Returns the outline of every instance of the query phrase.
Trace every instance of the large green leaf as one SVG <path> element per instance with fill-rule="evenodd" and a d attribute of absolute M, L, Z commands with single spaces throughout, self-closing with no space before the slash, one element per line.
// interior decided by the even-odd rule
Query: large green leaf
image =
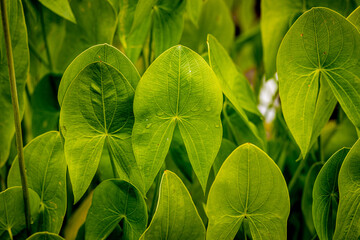
<path fill-rule="evenodd" d="M 54 56 L 54 64 L 57 71 L 63 72 L 65 69 L 76 56 L 86 49 L 96 44 L 108 43 L 111 44 L 115 33 L 117 22 L 117 13 L 109 2 L 104 0 L 71 0 L 70 4 L 77 22 L 76 24 L 68 21 L 65 22 L 64 36 L 56 41 L 57 47 L 52 54 Z"/>
<path fill-rule="evenodd" d="M 183 46 L 176 46 L 166 51 L 154 61 L 145 73 L 140 81 L 135 95 L 134 104 L 135 123 L 133 130 L 133 144 L 135 156 L 144 176 L 145 190 L 149 189 L 162 164 L 168 152 L 176 124 L 178 124 L 192 166 L 204 190 L 211 167 L 221 144 L 222 128 L 220 117 L 222 106 L 222 94 L 217 82 L 215 75 L 207 64 L 198 54 Z"/>
<path fill-rule="evenodd" d="M 306 225 L 312 235 L 316 234 L 315 233 L 315 230 L 312 212 L 313 200 L 313 193 L 314 183 L 319 172 L 322 166 L 322 162 L 317 162 L 312 165 L 307 174 L 305 181 L 305 183 L 301 200 L 301 208 L 304 218 Z"/>
<path fill-rule="evenodd" d="M 252 239 L 286 239 L 287 225 L 287 220 L 290 210 L 290 202 L 285 180 L 281 172 L 277 166 L 269 156 L 257 147 L 251 144 L 244 144 L 236 149 L 227 159 L 222 166 L 210 190 L 207 203 L 207 214 L 209 218 L 209 223 L 207 233 L 207 240 L 218 239 L 233 239 L 241 226 L 249 231 L 247 234 L 251 234 Z"/>
<path fill-rule="evenodd" d="M 184 32 L 181 39 L 181 44 L 185 45 L 199 53 L 203 53 L 206 52 L 206 43 L 207 35 L 210 34 L 214 35 L 225 48 L 228 49 L 230 48 L 233 42 L 235 32 L 235 28 L 230 11 L 226 4 L 224 0 L 208 0 L 203 2 L 200 15 L 197 26 L 190 21 L 185 22 Z M 188 0 L 191 1 L 197 1 L 195 0 Z"/>
<path fill-rule="evenodd" d="M 346 156 L 349 151 L 347 148 L 343 148 L 335 153 L 324 165 L 321 169 L 315 181 L 313 189 L 313 200 L 312 211 L 314 226 L 316 230 L 318 236 L 320 240 L 328 240 L 332 239 L 335 227 L 335 222 L 338 205 L 338 175 L 341 166 Z"/>
<path fill-rule="evenodd" d="M 322 128 L 329 118 L 336 103 L 335 96 L 352 122 L 359 128 L 360 124 L 360 82 L 358 76 L 360 72 L 358 61 L 360 50 L 360 36 L 356 28 L 337 12 L 324 8 L 313 8 L 301 16 L 293 25 L 285 37 L 280 47 L 277 60 L 280 90 L 280 95 L 284 117 L 289 128 L 301 150 L 304 158 L 310 148 L 312 142 L 316 139 Z"/>
<path fill-rule="evenodd" d="M 24 207 L 23 193 L 21 187 L 11 187 L 0 193 L 0 238 L 5 240 L 9 239 L 13 239 L 12 237 L 21 231 L 26 226 L 25 222 Z M 29 199 L 31 210 L 31 214 L 33 221 L 37 218 L 40 206 L 40 201 L 39 197 L 37 193 L 31 189 L 29 189 Z"/>
<path fill-rule="evenodd" d="M 77 202 L 85 192 L 97 170 L 104 146 L 108 148 L 111 160 L 115 167 L 114 172 L 121 178 L 129 181 L 133 183 L 142 191 L 143 189 L 141 175 L 138 170 L 132 150 L 131 139 L 131 133 L 134 120 L 132 105 L 134 96 L 134 89 L 137 79 L 127 79 L 122 72 L 102 61 L 89 64 L 83 69 L 71 83 L 64 97 L 60 115 L 60 128 L 65 140 L 65 144 L 64 149 L 74 193 L 74 201 Z M 123 68 L 132 67 L 129 61 Z"/>
<path fill-rule="evenodd" d="M 349 21 L 355 25 L 359 30 L 360 28 L 360 6 L 357 8 L 347 17 L 348 21 Z"/>
<path fill-rule="evenodd" d="M 95 189 L 91 206 L 88 213 L 85 224 L 85 238 L 91 240 L 104 239 L 116 228 L 121 221 L 122 223 L 123 239 L 134 240 L 138 240 L 139 238 L 146 228 L 147 220 L 147 207 L 142 195 L 134 186 L 127 182 L 120 180 L 107 180 L 103 182 Z"/>
<path fill-rule="evenodd" d="M 27 35 L 22 4 L 20 0 L 6 0 L 6 4 L 10 30 L 15 71 L 20 108 L 20 112 L 23 113 L 25 85 L 29 68 L 29 53 Z M 2 24 L 0 30 L 1 35 L 0 40 L 0 106 L 1 110 L 0 119 L 0 167 L 2 167 L 9 155 L 10 147 L 15 131 L 13 108 L 11 100 L 10 87 L 7 61 L 5 44 L 5 40 L 3 34 Z"/>
<path fill-rule="evenodd" d="M 41 210 L 38 231 L 47 231 L 57 233 L 60 231 L 66 210 L 67 199 L 66 188 L 66 164 L 64 156 L 62 139 L 59 132 L 52 131 L 44 134 L 32 140 L 24 149 L 24 156 L 29 188 L 33 189 L 40 197 Z M 13 163 L 8 176 L 8 186 L 21 186 L 21 182 L 18 159 L 16 158 Z"/>
<path fill-rule="evenodd" d="M 48 232 L 38 232 L 32 235 L 28 238 L 26 239 L 29 240 L 63 240 L 65 239 L 56 234 Z"/>
<path fill-rule="evenodd" d="M 360 140 L 358 140 L 351 149 L 347 155 L 342 165 L 340 170 L 338 179 L 339 195 L 339 205 L 336 220 L 336 226 L 333 240 L 348 239 L 359 239 L 360 235 L 360 174 Z"/>
<path fill-rule="evenodd" d="M 39 0 L 43 5 L 55 13 L 64 18 L 74 23 L 76 23 L 76 21 L 69 4 L 68 0 Z"/>
<path fill-rule="evenodd" d="M 262 40 L 264 51 L 264 61 L 267 78 L 271 78 L 276 71 L 276 57 L 281 41 L 291 25 L 303 12 L 314 7 L 328 7 L 347 16 L 349 13 L 356 5 L 353 0 L 306 0 L 308 1 L 300 0 L 279 0 L 275 1 L 271 0 L 263 0 L 261 3 L 261 24 Z"/>
<path fill-rule="evenodd" d="M 120 71 L 121 73 L 127 80 L 134 89 L 135 89 L 140 78 L 140 76 L 135 67 L 129 60 L 126 56 L 117 49 L 107 44 L 100 44 L 91 47 L 86 50 L 76 57 L 68 67 L 64 73 L 59 87 L 58 100 L 61 106 L 63 102 L 64 97 L 68 89 L 72 82 L 83 69 L 88 65 L 95 62 L 103 62 L 108 64 Z"/>
<path fill-rule="evenodd" d="M 174 239 L 181 239 L 198 240 L 205 239 L 205 228 L 188 191 L 185 186 L 177 175 L 168 170 L 164 172 L 161 180 L 159 198 L 155 214 L 149 226 L 143 234 L 140 239 L 141 240 Z"/>

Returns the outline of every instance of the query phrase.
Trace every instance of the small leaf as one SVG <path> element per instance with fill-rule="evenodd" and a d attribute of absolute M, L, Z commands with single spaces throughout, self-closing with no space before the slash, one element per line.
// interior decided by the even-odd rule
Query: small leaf
<path fill-rule="evenodd" d="M 339 205 L 337 214 L 335 231 L 333 240 L 350 239 L 358 239 L 360 236 L 360 200 L 360 179 L 359 175 L 360 169 L 360 140 L 358 140 L 351 149 L 347 155 L 340 169 L 338 182 L 339 188 Z"/>
<path fill-rule="evenodd" d="M 141 240 L 174 239 L 181 239 L 198 240 L 205 239 L 205 228 L 188 191 L 185 186 L 177 175 L 168 170 L 163 174 L 160 186 L 159 199 L 154 216 L 149 226 L 143 234 L 140 239 Z"/>
<path fill-rule="evenodd" d="M 106 239 L 115 228 L 122 220 L 123 239 L 134 240 L 138 240 L 140 236 L 146 228 L 147 220 L 147 209 L 146 204 L 139 190 L 129 183 L 121 180 L 107 180 L 103 182 L 95 189 L 91 206 L 88 213 L 85 224 L 85 233 L 86 239 L 93 240 L 102 239 Z"/>
<path fill-rule="evenodd" d="M 33 189 L 40 196 L 40 205 L 44 208 L 40 214 L 39 219 L 39 231 L 47 231 L 57 233 L 59 233 L 61 228 L 67 205 L 66 182 L 66 164 L 64 156 L 62 139 L 59 132 L 52 131 L 44 134 L 32 140 L 24 149 L 24 154 L 25 164 L 29 188 Z M 16 158 L 13 163 L 8 176 L 8 186 L 21 186 L 21 183 L 18 158 Z"/>
<path fill-rule="evenodd" d="M 149 189 L 162 165 L 168 152 L 176 124 L 178 124 L 191 164 L 204 190 L 205 188 L 210 170 L 221 143 L 222 131 L 220 116 L 222 105 L 222 95 L 216 81 L 216 77 L 210 68 L 200 56 L 186 47 L 176 46 L 166 51 L 154 61 L 145 73 L 140 81 L 135 95 L 134 104 L 135 123 L 133 130 L 133 146 L 135 156 L 144 176 L 145 184 L 145 192 Z"/>
<path fill-rule="evenodd" d="M 56 234 L 48 232 L 38 232 L 32 235 L 28 238 L 26 239 L 29 240 L 63 240 L 65 239 L 60 236 Z"/>
<path fill-rule="evenodd" d="M 251 234 L 252 239 L 286 239 L 287 225 L 287 221 L 290 210 L 290 203 L 289 196 L 285 180 L 280 170 L 270 157 L 265 154 L 262 150 L 251 144 L 244 144 L 234 150 L 221 167 L 210 190 L 207 203 L 207 214 L 209 218 L 209 223 L 207 231 L 207 240 L 218 239 L 233 239 L 240 228 L 244 225 L 248 235 Z"/>
<path fill-rule="evenodd" d="M 60 127 L 65 140 L 65 144 L 64 148 L 74 195 L 74 201 L 77 202 L 85 192 L 89 185 L 97 170 L 104 146 L 108 148 L 111 159 L 116 167 L 116 171 L 120 178 L 132 182 L 142 191 L 142 179 L 133 155 L 131 141 L 131 132 L 134 120 L 132 107 L 134 94 L 134 88 L 131 83 L 136 83 L 136 79 L 128 79 L 118 70 L 104 62 L 96 62 L 88 65 L 82 70 L 72 82 L 67 91 L 64 97 L 60 115 Z M 128 59 L 128 64 L 122 66 L 122 68 L 132 67 Z"/>
<path fill-rule="evenodd" d="M 76 23 L 76 21 L 70 6 L 68 0 L 39 0 L 43 5 L 58 15 L 74 23 Z"/>
<path fill-rule="evenodd" d="M 22 187 L 11 187 L 0 193 L 0 234 L 1 238 L 5 237 L 5 240 L 7 234 L 14 236 L 26 227 L 25 221 L 24 204 L 23 196 Z M 27 189 L 29 190 L 29 199 L 31 210 L 31 215 L 32 219 L 36 219 L 39 211 L 40 205 L 40 199 L 37 193 L 31 189 Z"/>
<path fill-rule="evenodd" d="M 8 15 L 10 32 L 12 45 L 12 49 L 18 94 L 20 109 L 20 114 L 22 115 L 24 111 L 24 92 L 29 70 L 29 50 L 27 40 L 28 39 L 22 3 L 20 0 L 6 0 L 7 14 Z M 5 43 L 5 39 L 3 35 L 3 29 L 1 24 L 0 29 L 1 34 L 0 41 L 0 99 L 1 112 L 0 117 L 0 168 L 4 165 L 9 155 L 11 143 L 15 132 L 15 128 L 13 108 L 11 99 L 9 77 Z"/>
<path fill-rule="evenodd" d="M 202 0 L 187 0 L 186 9 L 188 15 L 192 22 L 195 26 L 198 26 L 198 22 L 200 17 L 202 5 Z"/>
<path fill-rule="evenodd" d="M 328 120 L 336 103 L 334 95 L 351 121 L 359 128 L 360 124 L 360 82 L 357 76 L 360 72 L 358 65 L 358 57 L 360 53 L 360 36 L 356 28 L 338 13 L 325 8 L 313 8 L 301 16 L 293 25 L 286 35 L 280 47 L 277 60 L 280 96 L 284 115 L 287 124 L 301 150 L 303 157 L 305 157 L 324 125 Z"/>
<path fill-rule="evenodd" d="M 316 230 L 318 236 L 320 240 L 328 240 L 332 239 L 335 227 L 336 214 L 338 207 L 338 175 L 342 164 L 345 158 L 349 151 L 346 147 L 336 152 L 333 156 L 332 155 L 327 161 L 321 169 L 315 181 L 313 189 L 313 202 L 312 211 L 314 226 Z"/>

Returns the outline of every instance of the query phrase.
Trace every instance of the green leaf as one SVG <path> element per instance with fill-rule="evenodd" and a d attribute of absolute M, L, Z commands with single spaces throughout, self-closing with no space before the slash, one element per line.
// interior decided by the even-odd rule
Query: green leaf
<path fill-rule="evenodd" d="M 77 22 L 77 24 L 67 21 L 66 22 L 64 28 L 65 36 L 61 38 L 61 37 L 56 41 L 57 45 L 56 52 L 51 53 L 54 58 L 54 65 L 59 72 L 63 72 L 75 57 L 88 48 L 96 44 L 106 43 L 111 44 L 115 33 L 117 22 L 117 13 L 108 1 L 100 0 L 71 0 L 70 4 Z"/>
<path fill-rule="evenodd" d="M 186 7 L 186 11 L 190 19 L 195 26 L 198 26 L 198 24 L 201 12 L 202 4 L 202 0 L 187 0 Z"/>
<path fill-rule="evenodd" d="M 213 168 L 215 175 L 216 176 L 220 169 L 222 165 L 229 155 L 236 149 L 236 145 L 234 143 L 227 139 L 223 138 L 221 144 L 221 146 L 217 155 L 214 161 Z"/>
<path fill-rule="evenodd" d="M 185 186 L 177 175 L 168 170 L 163 173 L 160 186 L 159 198 L 155 214 L 149 226 L 139 240 L 174 239 L 194 239 L 198 240 L 205 239 L 205 228 L 188 191 Z"/>
<path fill-rule="evenodd" d="M 347 18 L 347 20 L 354 24 L 359 30 L 360 28 L 360 6 L 356 8 Z"/>
<path fill-rule="evenodd" d="M 314 7 L 327 7 L 335 10 L 338 12 L 347 16 L 351 10 L 354 4 L 353 1 L 341 0 L 337 1 L 331 0 L 310 0 L 306 1 L 300 0 L 279 0 L 275 1 L 269 0 L 263 0 L 261 3 L 261 32 L 264 51 L 264 61 L 267 78 L 271 78 L 276 71 L 276 56 L 281 42 L 288 29 L 303 12 Z"/>
<path fill-rule="evenodd" d="M 336 224 L 334 236 L 333 240 L 348 239 L 358 239 L 360 236 L 360 186 L 360 179 L 359 175 L 360 169 L 360 140 L 358 140 L 351 149 L 347 155 L 342 165 L 340 170 L 338 179 L 339 193 L 339 205 L 337 213 Z"/>
<path fill-rule="evenodd" d="M 86 50 L 76 57 L 72 62 L 67 68 L 63 75 L 62 79 L 60 83 L 58 95 L 58 100 L 61 107 L 63 102 L 64 97 L 69 87 L 73 81 L 82 70 L 88 65 L 92 63 L 99 62 L 103 62 L 108 64 L 117 69 L 127 80 L 134 89 L 135 89 L 140 78 L 140 76 L 135 67 L 124 54 L 114 47 L 110 45 L 106 44 L 101 44 L 90 47 Z"/>
<path fill-rule="evenodd" d="M 61 228 L 67 205 L 66 182 L 66 164 L 64 156 L 62 139 L 59 132 L 51 131 L 40 136 L 32 140 L 24 149 L 24 154 L 25 164 L 29 188 L 33 189 L 40 196 L 41 212 L 39 218 L 39 231 L 47 231 L 57 233 L 59 233 Z M 20 172 L 18 159 L 16 158 L 13 163 L 8 176 L 8 186 L 21 186 Z"/>
<path fill-rule="evenodd" d="M 190 20 L 185 25 L 183 34 L 180 43 L 192 49 L 201 54 L 206 51 L 206 43 L 207 35 L 211 34 L 217 38 L 219 42 L 223 45 L 225 49 L 229 49 L 233 43 L 235 32 L 235 28 L 230 11 L 226 4 L 224 0 L 208 0 L 203 2 L 203 5 L 201 9 L 201 13 L 198 22 L 198 26 L 194 25 Z M 195 0 L 188 0 L 193 1 Z"/>
<path fill-rule="evenodd" d="M 74 23 L 76 23 L 76 21 L 70 6 L 68 0 L 39 0 L 43 5 L 58 15 Z"/>
<path fill-rule="evenodd" d="M 290 210 L 290 203 L 289 196 L 285 180 L 280 170 L 270 157 L 265 154 L 262 150 L 251 144 L 244 144 L 239 147 L 229 156 L 220 169 L 210 190 L 207 203 L 207 214 L 209 218 L 209 223 L 207 233 L 207 240 L 218 239 L 233 239 L 238 231 L 242 226 L 249 231 L 248 234 L 251 234 L 252 239 L 286 239 L 287 225 L 287 220 Z"/>
<path fill-rule="evenodd" d="M 59 121 L 60 109 L 56 96 L 58 87 L 60 82 L 60 75 L 55 75 L 49 74 L 44 77 L 36 86 L 34 91 L 31 97 L 32 117 L 32 133 L 35 137 L 40 135 L 48 131 L 57 130 Z"/>
<path fill-rule="evenodd" d="M 230 101 L 238 112 L 242 116 L 247 120 L 244 110 L 250 112 L 259 116 L 262 116 L 257 107 L 257 103 L 255 95 L 253 91 L 250 86 L 249 82 L 244 75 L 240 73 L 224 47 L 223 47 L 215 37 L 210 34 L 207 36 L 208 52 L 210 61 L 210 65 L 217 77 L 220 85 L 225 95 Z"/>
<path fill-rule="evenodd" d="M 133 240 L 137 240 L 146 228 L 147 220 L 147 209 L 146 204 L 139 190 L 129 183 L 121 180 L 107 180 L 103 182 L 95 189 L 91 206 L 88 213 L 85 224 L 85 233 L 86 239 L 92 240 L 93 239 L 105 239 L 115 228 L 121 221 L 122 223 L 123 239 Z"/>
<path fill-rule="evenodd" d="M 303 14 L 294 24 L 286 35 L 280 47 L 277 60 L 280 90 L 280 95 L 284 117 L 289 128 L 301 150 L 303 157 L 305 157 L 312 144 L 329 118 L 336 103 L 334 95 L 352 122 L 358 127 L 360 126 L 360 109 L 356 106 L 360 106 L 360 82 L 358 78 L 360 71 L 358 64 L 358 52 L 360 55 L 360 36 L 356 28 L 338 13 L 325 8 L 315 8 Z M 329 92 L 331 88 L 333 94 Z"/>
<path fill-rule="evenodd" d="M 20 113 L 23 114 L 24 110 L 24 95 L 25 85 L 29 69 L 29 57 L 28 40 L 22 4 L 20 0 L 6 0 L 7 14 L 8 15 L 10 32 L 12 45 L 12 51 L 14 60 L 14 64 L 20 108 Z M 3 166 L 9 155 L 10 147 L 15 131 L 13 108 L 11 100 L 10 87 L 7 61 L 5 44 L 5 40 L 3 36 L 3 29 L 1 24 L 0 29 L 1 34 L 0 41 L 0 94 L 0 103 L 1 107 L 0 122 L 0 167 Z"/>
<path fill-rule="evenodd" d="M 14 236 L 26 227 L 25 221 L 24 208 L 23 192 L 21 187 L 11 187 L 0 193 L 0 239 L 13 239 L 8 236 Z M 29 200 L 31 209 L 31 213 L 32 219 L 36 219 L 39 211 L 40 204 L 40 200 L 38 194 L 31 189 L 27 189 L 29 190 Z"/>
<path fill-rule="evenodd" d="M 301 200 L 301 208 L 304 218 L 304 220 L 311 234 L 313 235 L 315 234 L 315 230 L 312 212 L 313 198 L 313 189 L 315 180 L 322 166 L 322 162 L 317 162 L 312 165 L 307 174 L 305 181 L 305 183 Z"/>
<path fill-rule="evenodd" d="M 131 133 L 134 120 L 132 105 L 134 96 L 134 87 L 131 83 L 136 84 L 137 79 L 133 79 L 126 78 L 122 72 L 102 61 L 89 64 L 84 68 L 70 84 L 63 99 L 63 102 L 60 114 L 60 125 L 61 131 L 65 139 L 65 144 L 64 148 L 74 195 L 74 201 L 77 202 L 85 192 L 94 176 L 99 164 L 102 153 L 104 147 L 107 147 L 112 161 L 116 169 L 113 170 L 120 178 L 131 182 L 143 191 L 141 174 L 138 170 L 132 150 L 131 139 Z M 123 68 L 132 67 L 129 61 L 121 67 Z"/>
<path fill-rule="evenodd" d="M 26 239 L 29 240 L 63 240 L 65 239 L 60 236 L 56 234 L 48 232 L 38 232 L 32 235 L 28 238 Z"/>
<path fill-rule="evenodd" d="M 327 161 L 321 169 L 315 181 L 313 189 L 313 202 L 312 211 L 314 226 L 316 230 L 318 236 L 320 240 L 328 240 L 332 239 L 335 227 L 335 223 L 338 206 L 338 175 L 342 164 L 345 158 L 349 151 L 346 147 L 336 152 L 333 156 L 327 160 Z"/>
<path fill-rule="evenodd" d="M 133 130 L 133 146 L 135 156 L 144 176 L 145 186 L 145 192 L 149 189 L 164 161 L 169 149 L 175 127 L 178 124 L 190 161 L 203 189 L 205 189 L 210 170 L 221 143 L 222 131 L 220 116 L 222 105 L 222 96 L 215 75 L 207 64 L 198 54 L 183 46 L 177 46 L 168 50 L 156 59 L 144 74 L 137 88 L 134 101 L 135 124 Z"/>

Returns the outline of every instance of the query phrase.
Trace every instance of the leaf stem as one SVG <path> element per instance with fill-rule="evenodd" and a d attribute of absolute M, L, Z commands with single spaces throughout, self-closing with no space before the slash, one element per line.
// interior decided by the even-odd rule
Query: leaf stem
<path fill-rule="evenodd" d="M 303 168 L 305 167 L 306 163 L 306 157 L 302 159 L 295 172 L 288 185 L 288 190 L 290 193 L 293 188 L 298 179 L 299 178 Z M 300 156 L 301 158 L 301 155 Z"/>
<path fill-rule="evenodd" d="M 26 228 L 28 236 L 31 234 L 31 217 L 29 197 L 28 187 L 26 173 L 24 157 L 21 124 L 20 112 L 17 91 L 16 81 L 13 57 L 11 42 L 11 38 L 8 19 L 6 7 L 6 0 L 0 0 L 1 10 L 1 15 L 3 28 L 5 39 L 5 44 L 7 56 L 8 69 L 9 73 L 9 79 L 11 92 L 11 96 L 14 114 L 14 118 L 16 134 L 16 141 L 18 156 L 19 167 L 23 193 Z"/>

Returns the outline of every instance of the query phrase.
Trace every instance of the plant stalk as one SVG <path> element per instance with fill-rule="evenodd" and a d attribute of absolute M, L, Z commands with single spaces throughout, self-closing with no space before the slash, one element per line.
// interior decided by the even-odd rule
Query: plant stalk
<path fill-rule="evenodd" d="M 306 164 L 306 161 L 307 157 L 306 157 L 302 159 L 301 159 L 300 163 L 297 168 L 295 172 L 288 185 L 288 189 L 289 193 L 290 193 L 295 185 L 295 184 L 300 176 L 301 173 Z M 301 154 L 300 157 L 298 158 L 301 158 Z"/>
<path fill-rule="evenodd" d="M 8 19 L 6 7 L 6 0 L 0 0 L 1 10 L 1 14 L 3 30 L 5 39 L 5 45 L 6 49 L 8 66 L 11 95 L 12 102 L 14 114 L 14 118 L 16 134 L 16 142 L 18 157 L 21 181 L 22 185 L 24 205 L 25 216 L 26 228 L 27 233 L 30 237 L 31 231 L 31 217 L 29 197 L 28 187 L 26 173 L 24 157 L 23 148 L 23 143 L 21 126 L 21 122 L 19 105 L 17 91 L 15 72 L 11 42 L 11 38 Z"/>

